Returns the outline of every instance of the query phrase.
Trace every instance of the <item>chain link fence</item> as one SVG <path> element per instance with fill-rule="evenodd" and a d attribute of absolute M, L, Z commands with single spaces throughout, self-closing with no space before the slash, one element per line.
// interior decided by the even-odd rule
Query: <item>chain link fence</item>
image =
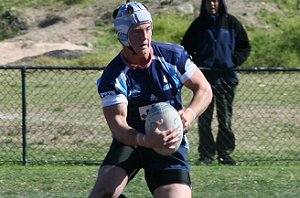
<path fill-rule="evenodd" d="M 93 67 L 7 67 L 1 66 L 0 72 L 0 163 L 21 163 L 25 165 L 35 163 L 100 163 L 106 153 L 111 141 L 111 134 L 104 119 L 100 105 L 100 100 L 96 87 L 96 81 L 101 75 L 104 68 Z M 240 80 L 234 105 L 233 127 L 236 137 L 236 149 L 232 155 L 238 162 L 245 163 L 272 162 L 276 161 L 285 162 L 300 162 L 300 69 L 270 69 L 252 68 L 250 69 L 238 69 Z M 198 134 L 197 122 L 194 122 L 188 135 L 190 142 L 190 162 L 197 160 Z M 184 89 L 183 98 L 186 103 L 190 99 L 190 93 Z M 217 131 L 217 123 L 215 117 L 212 126 L 215 135 Z"/>

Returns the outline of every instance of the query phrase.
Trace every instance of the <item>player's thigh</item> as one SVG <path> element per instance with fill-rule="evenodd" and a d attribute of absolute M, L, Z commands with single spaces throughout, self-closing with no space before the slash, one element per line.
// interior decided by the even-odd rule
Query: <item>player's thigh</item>
<path fill-rule="evenodd" d="M 105 165 L 100 168 L 94 190 L 97 192 L 112 191 L 118 191 L 121 193 L 127 185 L 128 179 L 127 173 L 121 168 L 116 166 L 110 165 Z"/>
<path fill-rule="evenodd" d="M 128 176 L 124 169 L 121 168 L 117 166 L 109 165 L 105 165 L 100 168 L 100 169 L 98 177 L 104 186 L 108 186 L 113 185 L 111 186 L 120 185 L 124 183 L 125 183 L 125 186 L 128 180 Z M 114 179 L 111 179 L 112 178 Z"/>
<path fill-rule="evenodd" d="M 161 186 L 155 189 L 153 193 L 154 198 L 191 198 L 192 196 L 191 186 L 184 184 L 180 184 L 174 183 L 176 184 L 170 184 Z"/>

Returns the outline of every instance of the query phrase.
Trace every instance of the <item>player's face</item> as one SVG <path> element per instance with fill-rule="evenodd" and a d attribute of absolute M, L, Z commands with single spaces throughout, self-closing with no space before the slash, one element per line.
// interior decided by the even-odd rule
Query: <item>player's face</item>
<path fill-rule="evenodd" d="M 137 25 L 131 28 L 129 32 L 129 38 L 130 44 L 133 49 L 135 53 L 142 55 L 148 55 L 150 52 L 150 46 L 152 35 L 152 24 L 150 23 L 147 23 L 143 24 Z"/>
<path fill-rule="evenodd" d="M 206 3 L 206 9 L 209 14 L 217 14 L 219 10 L 219 0 L 207 0 Z"/>

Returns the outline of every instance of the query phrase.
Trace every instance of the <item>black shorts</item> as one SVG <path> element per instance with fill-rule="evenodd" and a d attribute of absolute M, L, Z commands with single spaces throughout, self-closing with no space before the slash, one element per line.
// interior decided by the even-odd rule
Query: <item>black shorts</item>
<path fill-rule="evenodd" d="M 124 169 L 128 176 L 129 180 L 133 179 L 139 170 L 143 168 L 145 172 L 145 179 L 147 183 L 149 189 L 152 193 L 158 187 L 164 185 L 176 183 L 181 183 L 186 185 L 191 186 L 190 173 L 189 175 L 190 167 L 187 157 L 188 149 L 181 145 L 177 151 L 173 155 L 169 156 L 161 156 L 151 149 L 142 147 L 129 146 L 122 143 L 114 139 L 106 156 L 102 164 L 102 165 L 115 165 Z"/>

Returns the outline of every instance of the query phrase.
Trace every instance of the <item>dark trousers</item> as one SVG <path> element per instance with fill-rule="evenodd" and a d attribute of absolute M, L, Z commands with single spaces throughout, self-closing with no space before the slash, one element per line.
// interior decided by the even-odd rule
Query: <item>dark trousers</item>
<path fill-rule="evenodd" d="M 199 144 L 198 150 L 200 157 L 207 157 L 212 159 L 215 154 L 217 153 L 219 157 L 226 155 L 230 155 L 233 151 L 235 147 L 235 138 L 234 134 L 232 130 L 232 121 L 233 103 L 237 85 L 229 84 L 221 84 L 223 85 L 212 86 L 213 94 L 213 99 L 212 101 L 204 113 L 198 118 L 198 122 Z M 218 131 L 217 136 L 215 142 L 212 132 L 211 124 L 213 118 L 214 106 L 216 106 L 217 117 L 218 123 Z"/>

